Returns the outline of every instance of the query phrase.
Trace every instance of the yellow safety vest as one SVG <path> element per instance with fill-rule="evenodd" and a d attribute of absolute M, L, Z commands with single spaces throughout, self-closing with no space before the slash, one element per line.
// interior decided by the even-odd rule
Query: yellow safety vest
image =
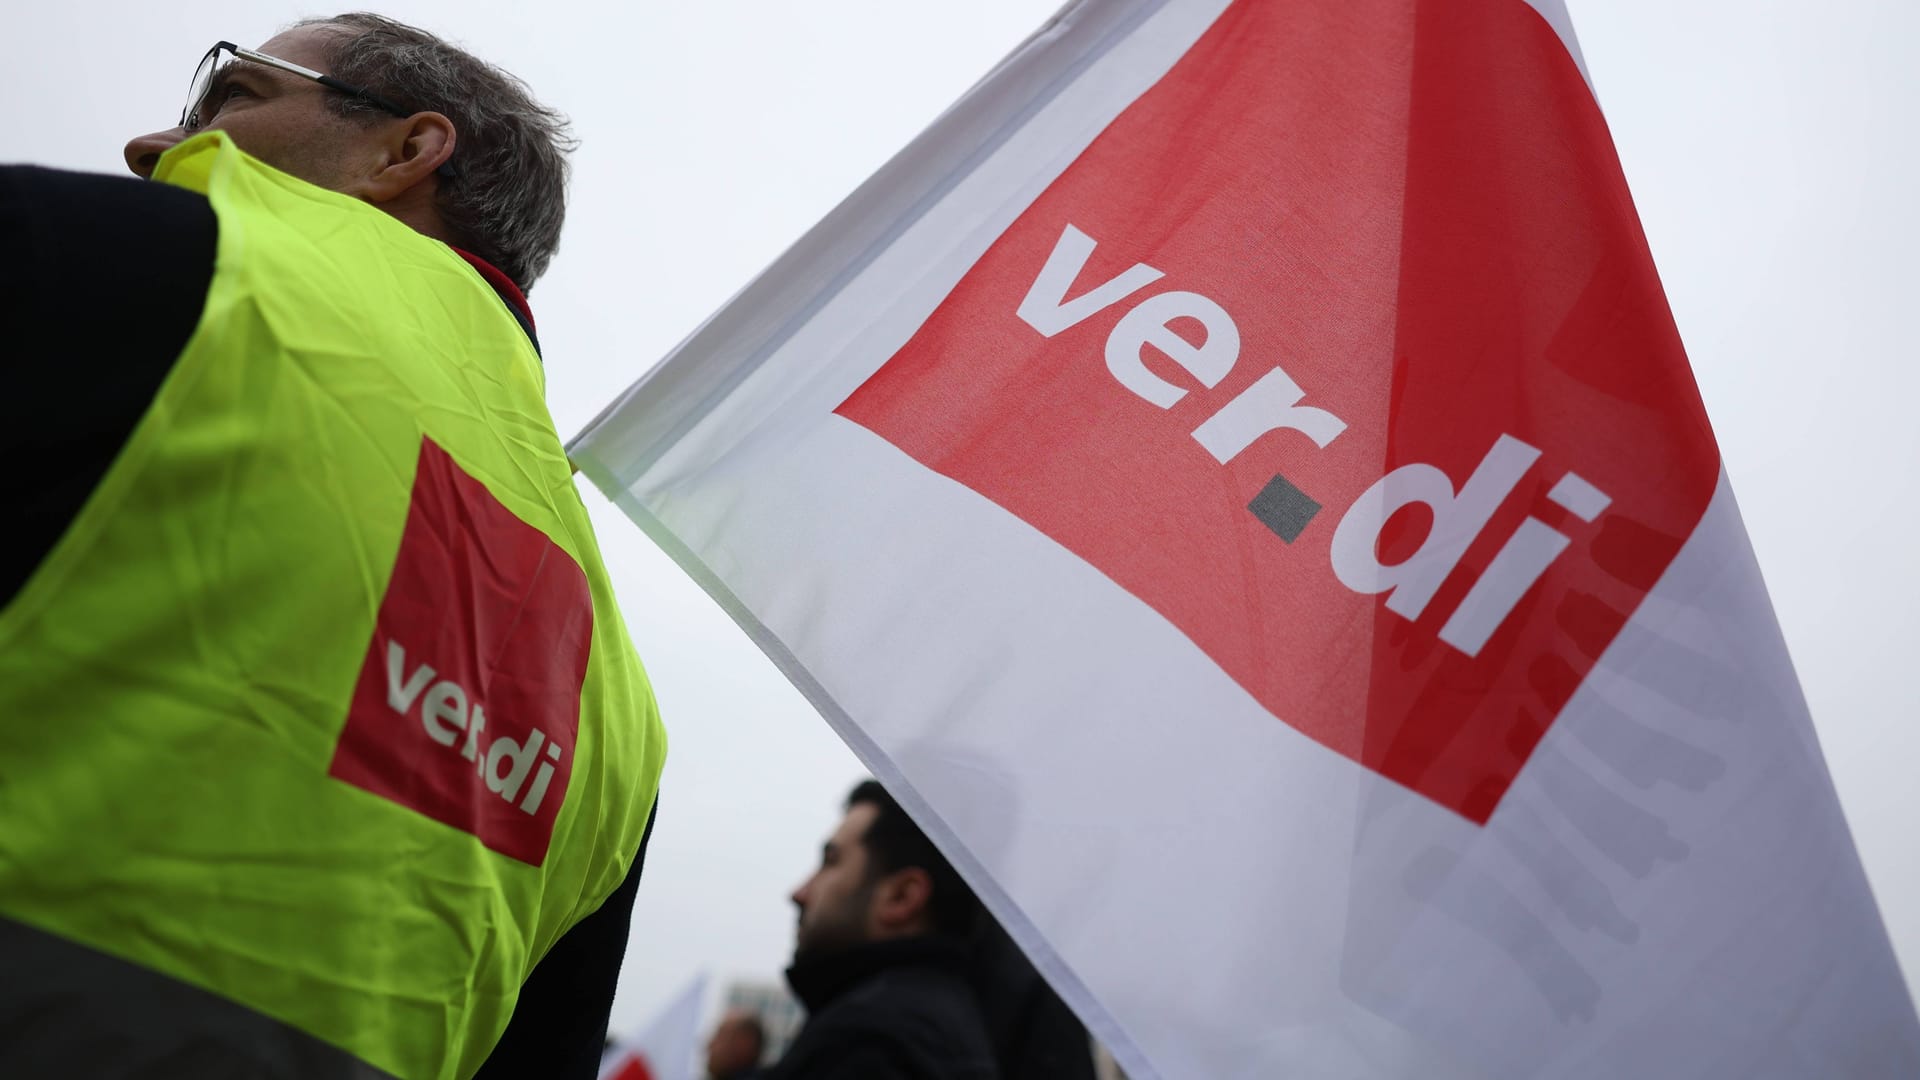
<path fill-rule="evenodd" d="M 522 982 L 561 934 L 600 905 L 628 874 L 656 794 L 666 738 L 547 410 L 539 359 L 498 297 L 456 253 L 368 205 L 276 172 L 210 131 L 164 156 L 155 178 L 207 194 L 220 223 L 217 263 L 201 321 L 145 416 L 62 540 L 0 615 L 0 916 L 231 999 L 401 1077 L 465 1077 L 477 1070 L 505 1028 Z"/>

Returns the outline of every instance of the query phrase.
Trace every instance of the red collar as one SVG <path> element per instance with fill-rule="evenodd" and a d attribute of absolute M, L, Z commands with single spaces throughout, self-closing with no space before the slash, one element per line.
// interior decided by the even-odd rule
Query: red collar
<path fill-rule="evenodd" d="M 454 246 L 454 251 L 475 268 L 503 299 L 523 315 L 529 328 L 534 328 L 534 321 L 529 302 L 521 289 L 503 272 L 486 260 L 472 253 Z"/>

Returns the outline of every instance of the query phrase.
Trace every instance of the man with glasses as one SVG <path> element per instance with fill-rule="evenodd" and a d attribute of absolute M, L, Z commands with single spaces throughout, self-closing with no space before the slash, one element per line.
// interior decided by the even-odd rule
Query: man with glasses
<path fill-rule="evenodd" d="M 146 183 L 19 167 L 0 168 L 0 297 L 19 361 L 0 403 L 0 442 L 14 467 L 0 481 L 13 541 L 0 559 L 0 950 L 15 977 L 0 980 L 0 1075 L 593 1076 L 597 1067 L 664 757 L 664 734 L 551 423 L 527 292 L 554 255 L 565 205 L 567 127 L 511 76 L 422 31 L 374 15 L 303 22 L 254 50 L 219 41 L 195 69 L 179 125 L 128 142 L 126 162 Z"/>

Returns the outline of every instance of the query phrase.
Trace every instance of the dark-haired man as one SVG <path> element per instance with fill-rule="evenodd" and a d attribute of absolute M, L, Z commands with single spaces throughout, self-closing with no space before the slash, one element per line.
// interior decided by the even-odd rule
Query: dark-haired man
<path fill-rule="evenodd" d="M 306 21 L 253 50 L 220 41 L 204 58 L 178 125 L 128 143 L 127 165 L 152 182 L 0 167 L 0 311 L 19 357 L 0 396 L 0 455 L 23 466 L 0 477 L 10 534 L 0 568 L 0 953 L 29 978 L 0 979 L 0 1076 L 594 1076 L 666 748 L 664 734 L 544 401 L 544 377 L 525 294 L 555 252 L 565 205 L 567 127 L 515 78 L 426 32 L 370 14 Z"/>
<path fill-rule="evenodd" d="M 998 1076 L 993 1046 L 969 980 L 968 940 L 978 919 L 977 901 L 944 857 L 877 782 L 865 781 L 852 790 L 843 819 L 823 847 L 820 866 L 791 896 L 799 912 L 794 963 L 787 972 L 788 981 L 809 1012 L 808 1021 L 768 1078 L 774 1080 L 859 1077 L 874 1080 L 991 1080 Z"/>

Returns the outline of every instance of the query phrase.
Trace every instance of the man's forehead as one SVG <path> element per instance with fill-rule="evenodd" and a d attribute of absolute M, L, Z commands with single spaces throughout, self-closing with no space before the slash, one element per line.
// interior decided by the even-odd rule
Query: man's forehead
<path fill-rule="evenodd" d="M 337 32 L 337 28 L 317 25 L 293 28 L 269 39 L 253 51 L 325 74 L 329 66 L 326 52 L 327 36 Z M 212 86 L 218 89 L 237 76 L 250 80 L 298 82 L 297 77 L 285 71 L 236 56 L 225 63 L 214 75 Z"/>
<path fill-rule="evenodd" d="M 878 808 L 871 803 L 862 802 L 854 805 L 848 809 L 833 837 L 833 843 L 842 848 L 861 845 L 869 827 L 877 816 Z"/>
<path fill-rule="evenodd" d="M 292 28 L 278 34 L 259 45 L 255 51 L 324 73 L 328 68 L 327 47 L 329 39 L 339 34 L 339 28 L 322 25 L 307 25 Z"/>

